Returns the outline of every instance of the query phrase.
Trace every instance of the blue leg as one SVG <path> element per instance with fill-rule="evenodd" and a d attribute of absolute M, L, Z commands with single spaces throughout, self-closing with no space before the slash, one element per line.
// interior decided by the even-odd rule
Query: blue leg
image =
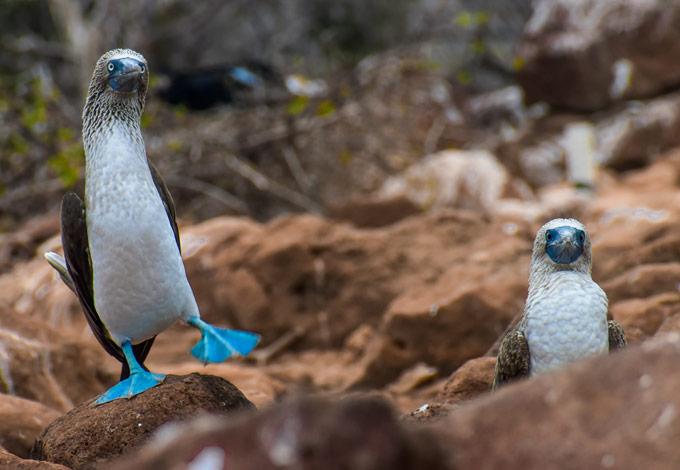
<path fill-rule="evenodd" d="M 130 368 L 130 377 L 120 382 L 106 392 L 96 400 L 95 404 L 98 405 L 120 398 L 130 398 L 147 390 L 163 382 L 165 375 L 161 374 L 155 374 L 144 370 L 135 358 L 130 341 L 125 340 L 121 345 L 123 351 L 128 364 Z"/>
<path fill-rule="evenodd" d="M 194 318 L 189 321 L 190 325 L 200 330 L 202 335 L 201 340 L 191 349 L 191 353 L 198 359 L 205 364 L 209 363 L 222 362 L 231 356 L 246 355 L 254 348 L 259 341 L 260 336 L 256 334 L 244 331 L 219 328 L 211 325 L 198 318 Z"/>

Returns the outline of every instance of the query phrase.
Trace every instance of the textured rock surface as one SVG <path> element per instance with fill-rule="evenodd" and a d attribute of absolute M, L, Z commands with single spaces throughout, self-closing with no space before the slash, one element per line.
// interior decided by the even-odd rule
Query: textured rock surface
<path fill-rule="evenodd" d="M 95 347 L 61 333 L 36 319 L 21 315 L 12 310 L 0 307 L 0 391 L 37 401 L 56 409 L 64 411 L 83 401 L 92 397 L 114 384 L 119 373 L 101 364 L 102 353 Z"/>
<path fill-rule="evenodd" d="M 0 394 L 0 447 L 11 453 L 24 458 L 28 458 L 35 438 L 48 424 L 60 416 L 60 413 L 37 402 L 5 394 Z"/>
<path fill-rule="evenodd" d="M 188 418 L 202 413 L 223 414 L 254 409 L 254 405 L 232 384 L 219 377 L 195 374 L 185 376 L 168 376 L 164 383 L 128 400 L 120 399 L 96 407 L 91 400 L 75 408 L 49 425 L 37 439 L 31 453 L 32 458 L 66 465 L 74 470 L 95 468 L 98 464 L 112 460 L 140 446 L 163 424 Z"/>
<path fill-rule="evenodd" d="M 680 7 L 677 3 L 660 0 L 614 0 L 603 2 L 588 0 L 544 0 L 536 3 L 533 16 L 527 24 L 517 47 L 517 53 L 524 63 L 518 74 L 518 80 L 524 88 L 528 102 L 543 101 L 555 106 L 590 111 L 598 109 L 615 100 L 647 97 L 680 82 L 680 72 L 672 64 L 679 51 L 680 37 Z"/>
<path fill-rule="evenodd" d="M 391 304 L 385 315 L 377 337 L 368 347 L 360 362 L 362 369 L 354 380 L 354 386 L 381 386 L 395 379 L 400 371 L 420 360 L 439 368 L 442 373 L 450 373 L 467 360 L 484 354 L 504 330 L 515 314 L 521 311 L 527 287 L 530 242 L 522 238 L 510 235 L 498 243 L 486 247 L 483 241 L 475 248 L 476 263 L 450 269 L 429 286 L 424 286 L 416 291 L 407 291 Z M 506 262 L 513 258 L 513 263 Z"/>
<path fill-rule="evenodd" d="M 437 398 L 438 402 L 451 404 L 458 403 L 472 399 L 491 391 L 494 371 L 496 361 L 496 357 L 480 357 L 468 361 L 451 374 Z"/>
<path fill-rule="evenodd" d="M 363 323 L 377 325 L 389 303 L 397 296 L 439 277 L 450 266 L 471 253 L 460 245 L 481 237 L 489 227 L 481 216 L 466 212 L 440 212 L 406 219 L 400 223 L 383 229 L 361 230 L 312 216 L 283 217 L 265 225 L 234 218 L 214 219 L 184 232 L 186 238 L 198 241 L 197 248 L 187 255 L 187 271 L 204 316 L 211 321 L 229 324 L 261 333 L 264 346 L 297 327 L 304 328 L 306 332 L 296 345 L 300 347 L 336 347 L 341 345 L 347 335 Z M 430 228 L 426 231 L 422 230 L 423 223 Z M 494 229 L 499 231 L 502 225 L 498 224 Z"/>
<path fill-rule="evenodd" d="M 49 462 L 38 461 L 20 458 L 13 454 L 4 452 L 0 450 L 0 468 L 10 470 L 69 470 L 68 467 L 61 465 Z"/>
<path fill-rule="evenodd" d="M 677 364 L 680 359 L 680 336 L 676 333 L 616 354 L 601 356 L 575 365 L 560 372 L 513 385 L 458 410 L 439 425 L 440 436 L 449 447 L 449 468 L 504 469 L 561 469 L 614 468 L 623 470 L 644 468 L 673 469 L 680 463 L 680 450 L 677 445 L 680 434 L 680 422 L 678 418 L 680 377 L 677 373 Z"/>
<path fill-rule="evenodd" d="M 180 470 L 192 465 L 199 469 L 199 462 L 209 468 L 226 468 L 230 470 L 311 469 L 330 468 L 360 470 L 389 469 L 398 470 L 443 469 L 442 451 L 427 432 L 409 430 L 399 423 L 391 410 L 384 402 L 374 399 L 348 400 L 333 403 L 311 399 L 288 402 L 271 408 L 257 415 L 245 417 L 231 423 L 217 420 L 197 420 L 165 429 L 135 456 L 121 461 L 107 468 L 111 470 L 136 468 L 140 470 L 155 469 Z"/>

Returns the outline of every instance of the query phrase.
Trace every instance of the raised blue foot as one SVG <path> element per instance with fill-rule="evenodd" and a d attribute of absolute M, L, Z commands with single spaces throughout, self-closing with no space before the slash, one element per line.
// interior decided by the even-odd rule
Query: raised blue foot
<path fill-rule="evenodd" d="M 189 320 L 189 324 L 201 330 L 202 338 L 191 350 L 191 354 L 205 364 L 209 363 L 222 362 L 231 356 L 246 355 L 256 346 L 260 339 L 260 335 L 244 331 L 219 328 L 211 325 L 198 318 Z"/>
<path fill-rule="evenodd" d="M 130 368 L 130 377 L 120 382 L 111 388 L 96 400 L 95 405 L 99 405 L 121 398 L 130 398 L 147 390 L 163 382 L 165 375 L 152 373 L 143 369 L 136 360 L 131 345 L 129 341 L 124 341 L 121 345 L 126 359 Z"/>

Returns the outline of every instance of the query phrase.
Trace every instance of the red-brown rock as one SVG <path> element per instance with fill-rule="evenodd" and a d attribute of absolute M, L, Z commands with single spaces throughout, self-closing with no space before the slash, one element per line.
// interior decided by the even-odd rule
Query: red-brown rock
<path fill-rule="evenodd" d="M 448 446 L 449 468 L 503 469 L 507 470 L 613 468 L 621 470 L 637 470 L 642 468 L 675 469 L 680 461 L 680 449 L 677 445 L 680 434 L 680 398 L 677 392 L 680 382 L 677 365 L 680 360 L 680 335 L 676 333 L 665 336 L 614 354 L 599 356 L 563 369 L 557 373 L 519 382 L 458 409 L 438 425 L 441 439 Z"/>
<path fill-rule="evenodd" d="M 587 0 L 544 0 L 536 3 L 533 16 L 527 24 L 517 47 L 517 54 L 524 62 L 517 75 L 519 82 L 525 90 L 528 102 L 543 101 L 555 106 L 587 111 L 597 110 L 616 100 L 647 97 L 680 82 L 680 73 L 673 65 L 680 42 L 680 9 L 677 4 L 658 0 L 654 1 L 612 0 L 604 3 Z"/>
<path fill-rule="evenodd" d="M 311 399 L 297 399 L 266 410 L 256 415 L 245 416 L 231 422 L 216 419 L 192 421 L 164 430 L 135 456 L 119 461 L 107 468 L 111 470 L 135 469 L 140 470 L 162 469 L 173 470 L 185 469 L 190 464 L 198 468 L 200 463 L 209 468 L 226 468 L 231 470 L 319 469 L 328 468 L 363 470 L 385 469 L 398 470 L 444 469 L 442 452 L 430 434 L 421 430 L 411 430 L 399 423 L 392 411 L 384 402 L 374 399 L 350 399 L 334 403 Z"/>
<path fill-rule="evenodd" d="M 48 424 L 59 417 L 61 413 L 36 402 L 5 394 L 0 394 L 0 446 L 9 452 L 23 458 L 28 458 L 35 438 Z"/>
<path fill-rule="evenodd" d="M 525 245 L 522 240 L 510 238 L 490 244 L 492 248 L 477 252 L 478 259 L 476 263 L 450 269 L 432 285 L 407 291 L 394 301 L 385 316 L 378 336 L 368 347 L 361 361 L 361 369 L 354 381 L 354 386 L 381 386 L 395 379 L 403 369 L 419 361 L 435 366 L 443 373 L 450 373 L 467 360 L 484 354 L 497 339 L 517 312 L 521 311 L 526 294 L 529 262 Z M 495 257 L 502 253 L 514 263 L 502 263 Z"/>
<path fill-rule="evenodd" d="M 55 463 L 24 459 L 23 459 L 13 454 L 0 451 L 0 468 L 10 470 L 70 470 L 66 467 Z"/>
<path fill-rule="evenodd" d="M 221 415 L 235 412 L 253 410 L 254 406 L 234 385 L 219 377 L 195 374 L 185 376 L 168 376 L 162 384 L 130 399 L 122 399 L 95 406 L 92 400 L 82 404 L 49 425 L 36 439 L 31 455 L 33 459 L 49 461 L 65 465 L 74 470 L 93 468 L 127 453 L 140 446 L 163 424 L 181 420 L 204 413 Z"/>
<path fill-rule="evenodd" d="M 111 364 L 103 362 L 102 358 L 107 356 L 103 350 L 55 330 L 40 320 L 19 314 L 9 309 L 0 307 L 0 391 L 37 401 L 55 409 L 65 411 L 82 402 L 100 393 L 116 382 L 119 371 L 111 368 Z"/>
<path fill-rule="evenodd" d="M 491 391 L 493 380 L 496 358 L 487 356 L 469 360 L 458 369 L 451 374 L 444 387 L 437 397 L 437 402 L 452 404 L 470 400 Z"/>
<path fill-rule="evenodd" d="M 262 333 L 264 346 L 297 327 L 303 328 L 307 333 L 296 344 L 297 348 L 314 347 L 339 347 L 350 332 L 362 324 L 377 326 L 390 302 L 405 291 L 434 281 L 452 265 L 468 258 L 473 252 L 466 244 L 472 242 L 482 244 L 481 237 L 494 236 L 503 226 L 499 223 L 491 225 L 480 216 L 469 212 L 441 211 L 407 219 L 386 228 L 359 229 L 310 215 L 283 217 L 262 226 L 244 219 L 226 218 L 214 219 L 185 231 L 186 246 L 196 245 L 186 256 L 187 272 L 206 320 Z"/>

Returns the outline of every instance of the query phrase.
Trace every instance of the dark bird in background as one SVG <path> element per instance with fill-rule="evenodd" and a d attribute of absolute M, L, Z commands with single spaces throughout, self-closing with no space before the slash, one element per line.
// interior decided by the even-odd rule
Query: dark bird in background
<path fill-rule="evenodd" d="M 545 373 L 594 354 L 604 353 L 626 347 L 626 336 L 620 324 L 612 320 L 607 321 L 608 301 L 606 294 L 591 278 L 591 239 L 584 225 L 573 219 L 554 219 L 546 224 L 538 231 L 534 244 L 530 271 L 529 290 L 523 317 L 501 342 L 496 365 L 493 385 L 495 389 L 512 380 L 526 376 Z"/>
<path fill-rule="evenodd" d="M 156 336 L 178 320 L 200 330 L 202 337 L 190 352 L 202 362 L 221 362 L 231 356 L 248 354 L 258 342 L 259 336 L 249 332 L 217 328 L 201 320 L 197 304 L 186 276 L 180 250 L 180 242 L 173 200 L 159 173 L 147 158 L 140 123 L 145 103 L 149 74 L 146 60 L 140 53 L 126 49 L 115 49 L 104 54 L 96 64 L 83 113 L 83 139 L 86 157 L 85 202 L 72 192 L 63 197 L 61 215 L 62 237 L 65 259 L 51 251 L 44 256 L 59 273 L 64 281 L 77 295 L 94 335 L 107 352 L 122 363 L 121 381 L 101 396 L 95 403 L 100 404 L 119 398 L 134 396 L 162 382 L 165 376 L 149 372 L 143 364 Z"/>
<path fill-rule="evenodd" d="M 253 61 L 196 68 L 184 71 L 178 71 L 161 67 L 159 74 L 164 77 L 165 86 L 161 86 L 159 93 L 160 98 L 173 105 L 183 105 L 192 110 L 204 110 L 222 104 L 239 104 L 250 101 L 254 93 L 264 93 L 268 87 L 280 85 L 281 81 L 273 68 L 261 62 Z"/>

